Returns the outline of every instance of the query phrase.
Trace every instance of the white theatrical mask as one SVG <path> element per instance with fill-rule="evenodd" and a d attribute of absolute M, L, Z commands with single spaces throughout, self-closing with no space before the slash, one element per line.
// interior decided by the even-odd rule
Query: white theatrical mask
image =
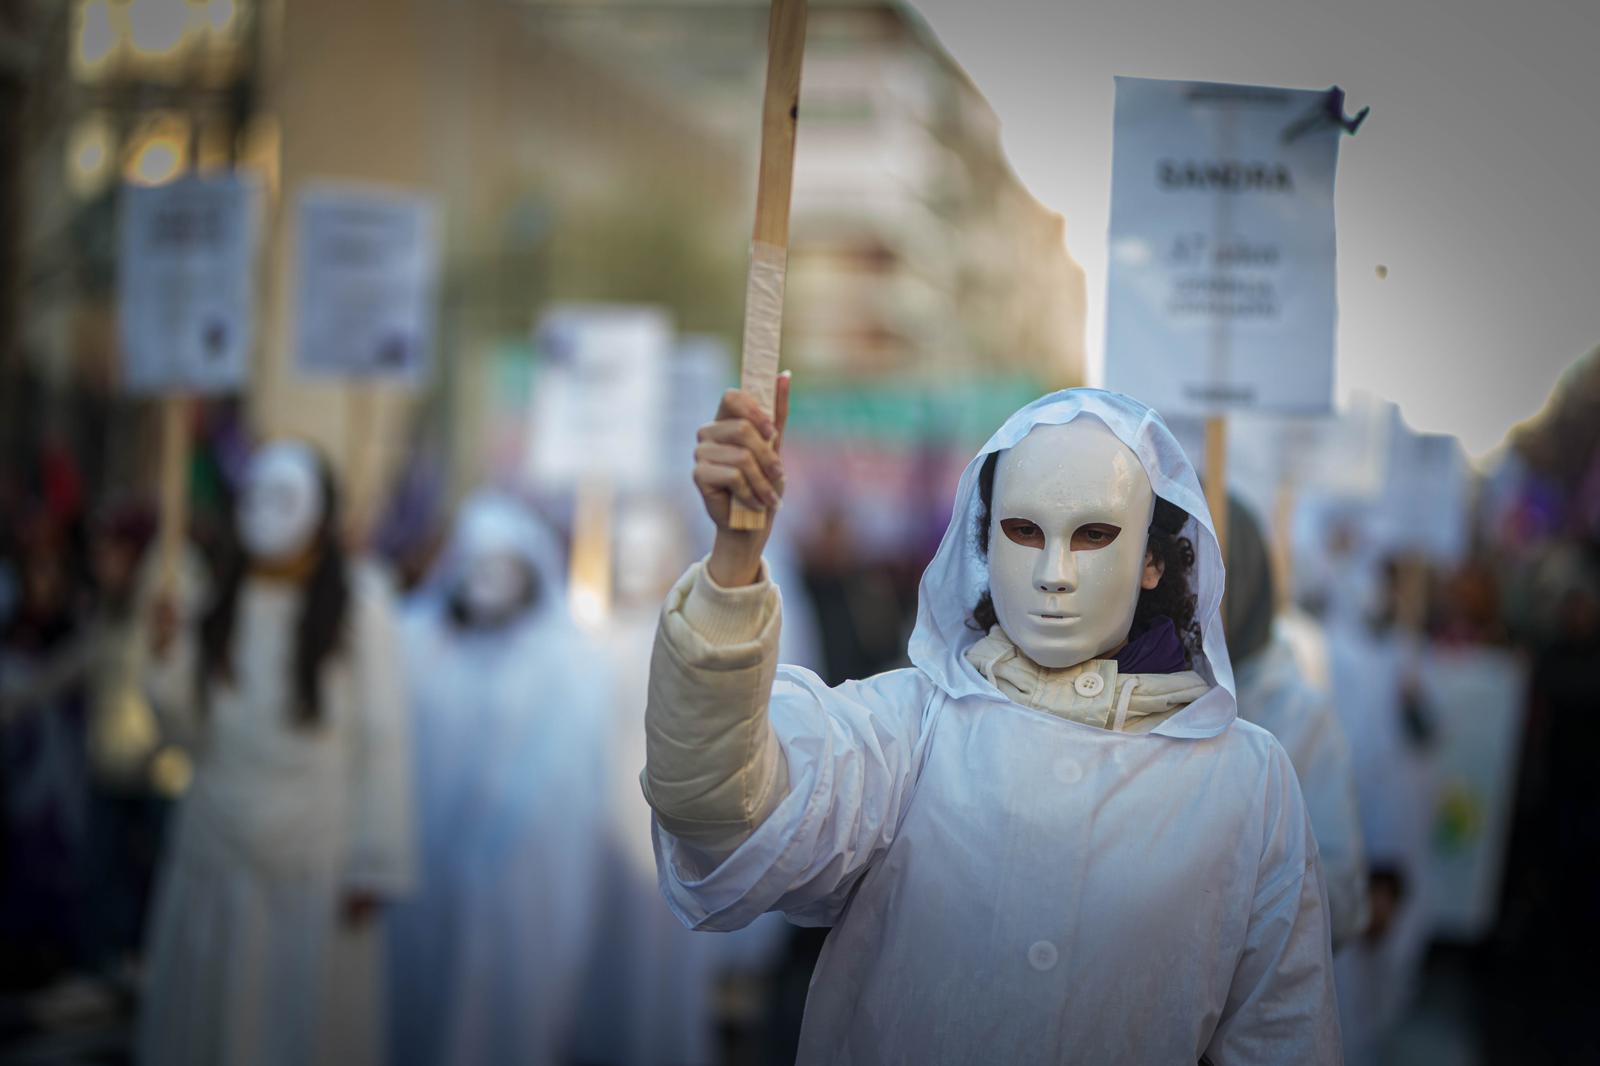
<path fill-rule="evenodd" d="M 324 502 L 318 460 L 310 446 L 297 441 L 276 441 L 255 452 L 247 470 L 237 514 L 238 533 L 247 553 L 258 561 L 279 562 L 293 559 L 309 545 L 324 516 Z"/>
<path fill-rule="evenodd" d="M 532 578 L 529 566 L 524 560 L 522 517 L 509 510 L 493 508 L 480 508 L 469 513 L 463 520 L 460 537 L 462 555 L 458 591 L 461 601 L 472 618 L 481 623 L 505 621 L 527 604 Z"/>
<path fill-rule="evenodd" d="M 529 579 L 527 569 L 520 556 L 510 551 L 494 551 L 476 555 L 467 561 L 460 589 L 463 604 L 474 619 L 484 623 L 509 619 L 524 603 L 528 595 Z"/>
<path fill-rule="evenodd" d="M 1156 501 L 1149 478 L 1136 455 L 1097 419 L 1083 417 L 1064 424 L 1038 426 L 998 460 L 990 517 L 989 542 L 990 589 L 1000 628 L 1026 656 L 1044 668 L 1063 668 L 1101 657 L 1126 641 L 1141 589 L 1154 587 L 1161 574 L 1146 564 L 1147 536 Z"/>

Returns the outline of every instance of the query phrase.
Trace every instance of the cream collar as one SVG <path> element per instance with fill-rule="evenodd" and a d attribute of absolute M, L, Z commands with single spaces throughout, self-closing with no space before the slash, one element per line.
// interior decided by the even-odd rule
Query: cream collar
<path fill-rule="evenodd" d="M 1003 694 L 1017 704 L 1082 724 L 1115 731 L 1144 733 L 1149 731 L 1208 691 L 1211 686 L 1196 672 L 1121 675 L 1114 659 L 1096 659 L 1062 669 L 1046 669 L 1027 658 L 997 625 L 965 652 L 967 660 Z"/>

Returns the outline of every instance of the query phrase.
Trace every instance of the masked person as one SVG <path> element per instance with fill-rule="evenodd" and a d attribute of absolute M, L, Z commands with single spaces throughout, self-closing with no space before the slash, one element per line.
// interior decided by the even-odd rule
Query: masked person
<path fill-rule="evenodd" d="M 235 516 L 243 552 L 222 574 L 198 620 L 160 616 L 147 690 L 166 727 L 193 748 L 195 769 L 164 858 L 149 947 L 148 989 L 140 1020 L 139 1055 L 152 1066 L 240 1064 L 377 1063 L 383 1058 L 379 910 L 409 890 L 413 873 L 407 729 L 397 633 L 386 583 L 376 572 L 348 562 L 340 547 L 338 495 L 323 458 L 302 442 L 282 441 L 263 446 L 250 460 Z"/>
<path fill-rule="evenodd" d="M 799 1050 L 803 1063 L 1337 1063 L 1340 1053 L 1326 906 L 1314 841 L 1290 760 L 1270 734 L 1238 720 L 1221 619 L 1223 564 L 1198 482 L 1178 443 L 1155 412 L 1124 396 L 1085 388 L 1048 395 L 1014 414 L 964 470 L 947 532 L 922 581 L 909 667 L 829 688 L 811 673 L 775 664 L 782 601 L 760 562 L 765 533 L 730 529 L 729 501 L 772 507 L 783 490 L 777 443 L 788 395 L 782 378 L 775 422 L 738 391 L 726 394 L 717 419 L 702 430 L 695 476 L 719 533 L 711 554 L 678 581 L 664 608 L 652 665 L 644 786 L 655 811 L 662 892 L 682 921 L 697 928 L 734 928 L 773 908 L 798 923 L 833 926 L 812 983 Z"/>
<path fill-rule="evenodd" d="M 402 1064 L 551 1063 L 563 1061 L 574 1033 L 581 982 L 597 920 L 603 838 L 602 796 L 610 685 L 596 649 L 578 632 L 568 614 L 560 548 L 544 524 L 512 497 L 484 493 L 463 505 L 450 542 L 405 619 L 405 671 L 410 679 L 415 740 L 415 774 L 422 861 L 419 892 L 391 914 L 391 1024 L 395 1061 Z"/>
<path fill-rule="evenodd" d="M 1332 940 L 1336 947 L 1351 942 L 1363 932 L 1367 924 L 1366 870 L 1349 748 L 1330 698 L 1305 681 L 1289 640 L 1277 632 L 1275 586 L 1268 549 L 1254 516 L 1236 499 L 1229 500 L 1228 594 L 1224 602 L 1224 624 L 1235 673 L 1240 717 L 1271 732 L 1286 749 L 1295 768 L 1317 842 L 1328 895 Z"/>

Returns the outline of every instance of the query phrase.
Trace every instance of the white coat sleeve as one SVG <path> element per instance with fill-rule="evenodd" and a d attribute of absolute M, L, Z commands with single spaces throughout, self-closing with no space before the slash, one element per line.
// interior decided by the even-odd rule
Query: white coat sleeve
<path fill-rule="evenodd" d="M 766 712 L 777 662 L 782 610 L 778 588 L 768 580 L 765 564 L 756 584 L 725 590 L 710 579 L 702 562 L 694 564 L 674 586 L 663 609 L 651 658 L 646 711 L 646 765 L 642 780 L 644 793 L 662 827 L 699 853 L 702 861 L 718 862 L 745 841 L 787 792 L 787 773 Z"/>
<path fill-rule="evenodd" d="M 414 884 L 416 866 L 409 723 L 400 633 L 391 596 L 384 578 L 375 572 L 357 569 L 353 579 L 352 626 L 356 694 L 350 752 L 349 848 L 344 877 L 346 888 L 366 891 L 390 899 L 405 895 Z"/>
<path fill-rule="evenodd" d="M 1343 1059 L 1336 1002 L 1326 898 L 1315 841 L 1291 762 L 1276 743 L 1266 777 L 1266 811 L 1262 857 L 1245 939 L 1223 1013 L 1202 1060 L 1214 1066 L 1273 1066 L 1277 1064 L 1340 1064 Z"/>
<path fill-rule="evenodd" d="M 723 930 L 742 928 L 765 911 L 782 910 L 797 924 L 830 924 L 873 859 L 888 849 L 910 793 L 934 688 L 919 671 L 903 670 L 830 688 L 808 670 L 776 666 L 776 632 L 765 629 L 757 640 L 714 644 L 680 617 L 694 570 L 675 589 L 664 613 L 652 661 L 647 726 L 653 762 L 664 743 L 681 743 L 665 735 L 662 722 L 701 715 L 742 723 L 753 708 L 763 729 L 770 729 L 781 761 L 783 787 L 768 794 L 771 810 L 741 834 L 743 839 L 726 855 L 713 855 L 679 836 L 662 814 L 651 769 L 645 775 L 655 817 L 655 847 L 662 890 L 670 908 L 687 927 Z M 705 795 L 724 782 L 708 780 Z"/>

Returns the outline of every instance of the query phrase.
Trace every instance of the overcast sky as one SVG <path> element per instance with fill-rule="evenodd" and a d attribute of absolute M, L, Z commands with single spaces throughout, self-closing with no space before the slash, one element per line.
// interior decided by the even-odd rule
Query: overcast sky
<path fill-rule="evenodd" d="M 1600 339 L 1600 0 L 1172 0 L 1102 0 L 1098 3 L 1033 0 L 914 0 L 944 44 L 969 73 L 1001 117 L 1006 150 L 1021 178 L 1041 201 L 1066 215 L 1070 249 L 1089 274 L 1091 377 L 1100 381 L 1114 89 L 1117 74 L 1347 90 L 1350 111 L 1370 104 L 1373 113 L 1359 134 L 1342 142 L 1337 194 L 1340 299 L 1338 393 L 1363 390 L 1393 399 L 1415 429 L 1457 434 L 1475 456 L 1495 447 L 1512 424 L 1537 410 L 1561 371 Z"/>

